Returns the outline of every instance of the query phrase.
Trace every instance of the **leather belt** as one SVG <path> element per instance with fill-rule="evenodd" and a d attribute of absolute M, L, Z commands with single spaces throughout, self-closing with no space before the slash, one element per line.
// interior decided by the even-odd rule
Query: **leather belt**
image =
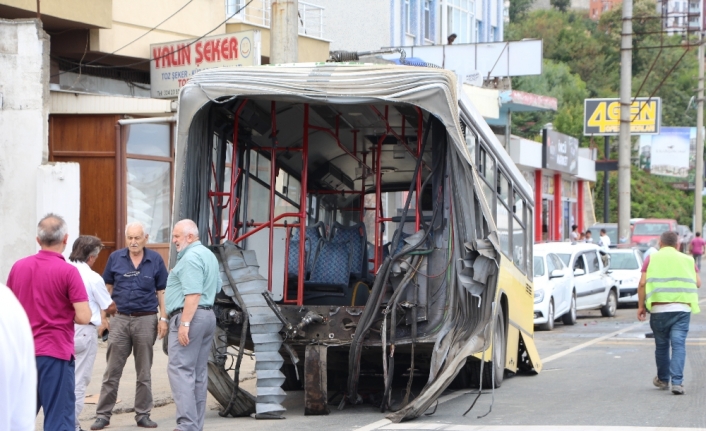
<path fill-rule="evenodd" d="M 169 314 L 168 319 L 171 320 L 171 318 L 183 312 L 183 307 L 181 308 L 176 309 Z M 196 308 L 198 309 L 207 310 L 211 310 L 212 308 L 212 306 L 204 306 L 200 305 Z"/>
<path fill-rule="evenodd" d="M 117 314 L 125 316 L 134 317 L 139 317 L 153 315 L 157 314 L 157 311 L 147 311 L 143 312 L 139 312 L 129 313 L 131 314 L 117 312 Z"/>

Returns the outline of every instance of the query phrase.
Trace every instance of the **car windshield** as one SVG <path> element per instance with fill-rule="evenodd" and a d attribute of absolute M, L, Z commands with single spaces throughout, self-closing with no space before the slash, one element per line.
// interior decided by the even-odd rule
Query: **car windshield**
<path fill-rule="evenodd" d="M 652 235 L 656 236 L 660 234 L 669 230 L 669 223 L 639 223 L 635 225 L 633 232 L 634 235 Z"/>
<path fill-rule="evenodd" d="M 611 258 L 610 263 L 610 269 L 615 270 L 630 270 L 639 269 L 639 265 L 634 253 L 610 253 Z"/>
<path fill-rule="evenodd" d="M 557 255 L 564 263 L 568 268 L 570 265 L 569 263 L 571 258 L 571 254 L 565 254 L 557 253 Z"/>
<path fill-rule="evenodd" d="M 544 265 L 544 258 L 542 257 L 535 256 L 534 259 L 534 275 L 539 277 L 544 276 L 545 272 Z"/>

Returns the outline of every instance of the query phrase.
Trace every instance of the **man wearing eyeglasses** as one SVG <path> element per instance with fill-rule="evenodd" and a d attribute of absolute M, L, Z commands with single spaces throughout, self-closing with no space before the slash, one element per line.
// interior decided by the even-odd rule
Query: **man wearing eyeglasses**
<path fill-rule="evenodd" d="M 128 247 L 111 253 L 102 277 L 117 307 L 117 312 L 109 321 L 110 334 L 108 338 L 107 363 L 96 412 L 97 418 L 90 430 L 101 430 L 110 424 L 110 420 L 117 398 L 119 382 L 126 362 L 130 354 L 134 355 L 137 378 L 135 396 L 135 419 L 138 427 L 156 428 L 157 424 L 149 418 L 153 405 L 153 399 L 151 389 L 151 369 L 153 361 L 153 347 L 157 337 L 162 338 L 166 335 L 168 321 L 165 307 L 164 294 L 168 274 L 162 258 L 158 253 L 145 247 L 148 237 L 143 225 L 137 221 L 126 225 L 126 242 Z"/>

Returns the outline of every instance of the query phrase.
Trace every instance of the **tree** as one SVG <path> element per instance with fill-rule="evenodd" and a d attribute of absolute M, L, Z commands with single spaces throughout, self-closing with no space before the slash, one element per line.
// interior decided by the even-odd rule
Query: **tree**
<path fill-rule="evenodd" d="M 534 0 L 510 0 L 509 15 L 509 19 L 512 23 L 523 19 L 534 3 Z"/>
<path fill-rule="evenodd" d="M 567 11 L 570 6 L 571 1 L 569 0 L 550 0 L 550 2 L 551 6 L 563 13 L 567 12 Z"/>

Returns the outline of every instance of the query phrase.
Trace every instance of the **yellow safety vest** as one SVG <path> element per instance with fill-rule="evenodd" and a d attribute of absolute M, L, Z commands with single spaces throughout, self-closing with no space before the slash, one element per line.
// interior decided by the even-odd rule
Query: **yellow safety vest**
<path fill-rule="evenodd" d="M 694 261 L 692 257 L 682 253 L 671 247 L 664 247 L 649 256 L 649 263 L 646 274 L 646 308 L 651 311 L 652 304 L 656 302 L 667 303 L 685 303 L 690 305 L 692 314 L 699 313 L 698 297 Z"/>

